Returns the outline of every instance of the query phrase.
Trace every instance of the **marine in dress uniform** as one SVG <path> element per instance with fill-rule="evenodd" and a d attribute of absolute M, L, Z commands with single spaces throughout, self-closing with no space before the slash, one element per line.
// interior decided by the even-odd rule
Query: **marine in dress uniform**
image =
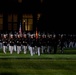
<path fill-rule="evenodd" d="M 30 48 L 29 47 L 31 56 L 33 56 L 34 52 L 33 54 L 34 48 L 34 44 L 33 35 L 31 35 L 30 38 L 29 42 Z"/>
<path fill-rule="evenodd" d="M 40 34 L 36 40 L 37 47 L 37 51 L 39 57 L 40 56 L 40 52 L 41 44 L 41 39 Z"/>
<path fill-rule="evenodd" d="M 8 41 L 6 34 L 4 34 L 3 37 L 2 41 L 3 45 L 3 51 L 6 55 L 6 52 Z"/>
<path fill-rule="evenodd" d="M 0 33 L 0 49 L 2 49 L 2 35 Z"/>
<path fill-rule="evenodd" d="M 19 34 L 18 34 L 16 42 L 17 46 L 17 54 L 20 54 L 21 50 L 21 38 Z"/>
<path fill-rule="evenodd" d="M 51 48 L 52 44 L 52 35 L 49 34 L 47 37 L 47 53 L 51 53 L 51 50 L 52 46 Z"/>
<path fill-rule="evenodd" d="M 43 34 L 41 38 L 41 47 L 42 53 L 45 53 L 46 51 L 46 35 Z"/>
<path fill-rule="evenodd" d="M 22 43 L 23 48 L 24 52 L 25 55 L 27 52 L 27 38 L 26 34 L 23 34 Z"/>
<path fill-rule="evenodd" d="M 58 38 L 56 34 L 53 34 L 52 43 L 52 45 L 54 49 L 54 53 L 55 55 L 57 51 L 58 39 Z"/>
<path fill-rule="evenodd" d="M 10 54 L 12 54 L 14 49 L 14 40 L 13 35 L 12 33 L 9 37 L 9 48 Z"/>
<path fill-rule="evenodd" d="M 60 49 L 61 53 L 63 53 L 64 43 L 65 39 L 64 41 L 64 37 L 63 33 L 60 37 L 60 47 L 61 51 Z"/>
<path fill-rule="evenodd" d="M 16 53 L 17 49 L 17 34 L 14 34 L 14 50 Z"/>
<path fill-rule="evenodd" d="M 37 52 L 36 40 L 36 37 L 34 33 L 33 35 L 33 46 L 32 44 L 33 48 L 33 54 L 36 54 Z"/>

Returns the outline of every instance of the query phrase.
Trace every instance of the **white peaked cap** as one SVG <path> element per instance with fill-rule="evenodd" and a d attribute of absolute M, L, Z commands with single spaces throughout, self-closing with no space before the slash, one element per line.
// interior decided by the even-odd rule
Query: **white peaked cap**
<path fill-rule="evenodd" d="M 21 35 L 18 34 L 17 36 L 19 37 Z"/>
<path fill-rule="evenodd" d="M 13 34 L 10 34 L 10 36 L 13 36 Z"/>
<path fill-rule="evenodd" d="M 52 34 L 49 35 L 52 36 Z"/>
<path fill-rule="evenodd" d="M 5 38 L 6 34 L 4 34 L 4 36 Z"/>
<path fill-rule="evenodd" d="M 41 36 L 39 33 L 38 36 Z"/>
<path fill-rule="evenodd" d="M 33 36 L 33 34 L 30 35 Z"/>
<path fill-rule="evenodd" d="M 56 37 L 55 33 L 53 36 L 54 37 Z"/>
<path fill-rule="evenodd" d="M 63 34 L 61 34 L 61 36 L 62 38 Z"/>
<path fill-rule="evenodd" d="M 33 34 L 31 34 L 30 37 L 33 37 Z"/>
<path fill-rule="evenodd" d="M 23 34 L 23 36 L 26 36 L 26 34 Z"/>

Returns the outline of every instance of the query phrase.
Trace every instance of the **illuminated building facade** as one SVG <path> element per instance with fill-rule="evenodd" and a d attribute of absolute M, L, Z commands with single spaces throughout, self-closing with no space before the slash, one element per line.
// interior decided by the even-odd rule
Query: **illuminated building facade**
<path fill-rule="evenodd" d="M 49 32 L 67 33 L 76 32 L 74 31 L 75 26 L 73 26 L 75 22 L 74 18 L 73 18 L 75 15 L 74 8 L 72 5 L 70 8 L 70 4 L 69 4 L 66 2 L 61 1 L 61 2 L 56 1 L 44 0 L 0 0 L 0 31 L 18 31 L 19 29 L 20 21 L 22 26 L 22 31 L 35 31 L 37 26 L 38 30 L 44 32 L 44 31 Z M 68 27 L 67 29 L 68 26 L 66 25 L 69 25 L 69 29 Z M 70 30 L 73 29 L 72 31 Z M 66 30 L 68 29 L 68 31 Z"/>
<path fill-rule="evenodd" d="M 39 22 L 40 18 L 43 14 L 44 10 L 41 9 L 44 8 L 44 3 L 45 5 L 44 1 L 45 2 L 44 0 L 0 0 L 0 31 L 9 31 L 7 32 L 12 31 L 18 31 L 20 22 L 21 22 L 22 27 L 22 31 L 33 31 L 37 28 L 35 27 L 38 27 Z"/>

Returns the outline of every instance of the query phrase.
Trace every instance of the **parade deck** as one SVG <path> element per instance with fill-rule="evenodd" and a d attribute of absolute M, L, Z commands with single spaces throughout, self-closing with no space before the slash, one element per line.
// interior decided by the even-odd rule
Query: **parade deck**
<path fill-rule="evenodd" d="M 14 52 L 15 53 L 11 54 L 9 52 L 6 54 L 5 54 L 1 52 L 0 55 L 0 75 L 6 75 L 4 74 L 9 75 L 43 75 L 41 74 L 46 75 L 76 75 L 76 56 L 75 51 L 76 51 L 74 48 L 73 50 L 70 51 L 70 49 L 66 49 L 68 50 L 66 51 L 62 54 L 59 53 L 55 54 L 41 54 L 39 57 L 36 53 L 34 56 L 30 56 L 29 52 L 28 54 L 24 54 L 22 53 L 18 54 Z M 71 51 L 73 51 L 72 52 L 71 54 Z"/>

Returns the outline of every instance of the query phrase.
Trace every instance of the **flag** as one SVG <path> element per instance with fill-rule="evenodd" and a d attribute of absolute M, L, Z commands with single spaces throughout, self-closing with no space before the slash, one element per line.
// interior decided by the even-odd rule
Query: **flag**
<path fill-rule="evenodd" d="M 19 31 L 20 37 L 22 34 L 22 32 L 21 23 L 20 21 Z"/>
<path fill-rule="evenodd" d="M 36 41 L 38 38 L 38 31 L 36 27 Z"/>

